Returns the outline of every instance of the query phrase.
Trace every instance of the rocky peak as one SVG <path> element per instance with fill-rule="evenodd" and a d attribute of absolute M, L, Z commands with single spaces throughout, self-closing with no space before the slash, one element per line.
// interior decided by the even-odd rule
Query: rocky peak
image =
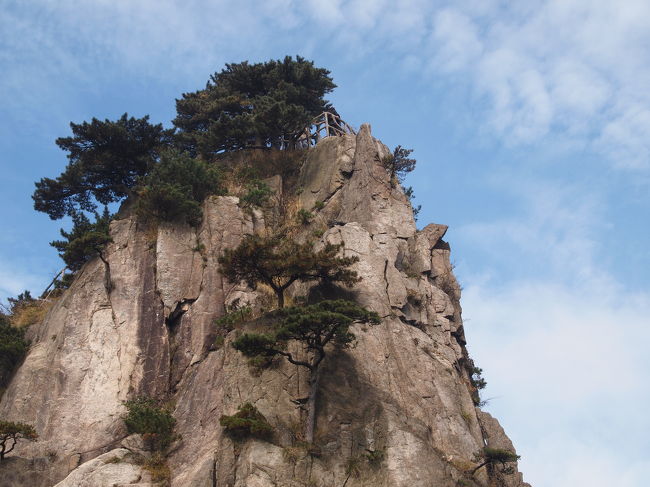
<path fill-rule="evenodd" d="M 360 257 L 354 268 L 362 279 L 350 293 L 358 303 L 383 317 L 379 326 L 353 325 L 356 343 L 349 349 L 332 349 L 323 365 L 316 422 L 315 451 L 301 445 L 298 430 L 305 417 L 300 402 L 308 387 L 306 370 L 279 360 L 271 368 L 255 369 L 231 345 L 239 330 L 229 331 L 218 343 L 215 322 L 234 303 L 246 303 L 257 309 L 267 306 L 268 294 L 224 279 L 216 262 L 224 249 L 236 247 L 246 234 L 268 232 L 266 212 L 242 209 L 236 196 L 211 197 L 204 202 L 202 225 L 161 224 L 154 228 L 127 211 L 111 225 L 112 241 L 102 257 L 86 264 L 72 285 L 37 328 L 31 350 L 1 400 L 0 416 L 34 424 L 41 441 L 17 446 L 15 454 L 0 463 L 0 485 L 71 486 L 153 485 L 150 473 L 132 460 L 140 447 L 135 437 L 126 435 L 123 401 L 140 394 L 172 399 L 178 435 L 167 456 L 171 486 L 453 486 L 524 485 L 520 474 L 503 476 L 481 469 L 470 475 L 477 463 L 474 455 L 486 445 L 513 447 L 494 418 L 480 411 L 474 403 L 460 307 L 460 289 L 451 269 L 444 225 L 431 224 L 417 231 L 408 199 L 398 185 L 394 188 L 381 161 L 390 151 L 371 135 L 370 125 L 363 125 L 358 134 L 326 138 L 307 151 L 298 181 L 298 206 L 316 214 L 304 233 L 319 234 L 320 245 L 343 243 L 342 253 Z M 273 441 L 249 440 L 238 444 L 225 435 L 218 419 L 248 402 L 256 406 L 274 428 Z M 294 284 L 290 290 L 293 297 L 323 292 L 318 285 Z M 276 191 L 282 191 L 282 181 L 274 181 Z"/>

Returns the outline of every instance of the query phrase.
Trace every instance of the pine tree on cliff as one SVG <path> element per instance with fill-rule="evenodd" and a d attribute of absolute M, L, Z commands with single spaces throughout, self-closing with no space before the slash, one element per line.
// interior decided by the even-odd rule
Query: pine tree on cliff
<path fill-rule="evenodd" d="M 276 295 L 279 309 L 284 307 L 284 292 L 294 282 L 303 281 L 325 280 L 331 282 L 339 282 L 351 288 L 360 279 L 355 272 L 348 268 L 359 260 L 357 256 L 343 257 L 336 256 L 342 245 L 327 244 L 320 251 L 315 251 L 312 243 L 299 243 L 292 240 L 278 237 L 264 237 L 256 235 L 247 235 L 238 247 L 225 250 L 219 261 L 223 274 L 232 282 L 246 281 L 249 286 L 253 288 L 258 284 L 263 283 L 271 287 Z"/>
<path fill-rule="evenodd" d="M 341 300 L 326 300 L 313 305 L 285 308 L 275 312 L 275 316 L 280 319 L 274 330 L 269 334 L 246 333 L 233 342 L 234 347 L 248 357 L 264 356 L 271 357 L 278 355 L 285 357 L 290 363 L 307 368 L 310 372 L 310 392 L 307 401 L 307 410 L 308 416 L 305 428 L 305 440 L 311 444 L 314 436 L 316 401 L 320 376 L 320 367 L 326 355 L 326 345 L 333 344 L 342 347 L 348 346 L 355 338 L 348 328 L 355 322 L 379 324 L 379 316 L 349 301 Z M 292 339 L 302 344 L 305 358 L 296 358 L 292 353 L 287 351 L 287 345 Z"/>
<path fill-rule="evenodd" d="M 199 154 L 207 159 L 215 153 L 253 147 L 268 147 L 283 148 L 287 143 L 291 145 L 314 117 L 333 107 L 323 98 L 336 87 L 326 69 L 315 67 L 313 63 L 299 56 L 294 59 L 287 55 L 283 60 L 273 60 L 263 63 L 247 63 L 227 64 L 226 69 L 212 75 L 205 88 L 196 92 L 183 94 L 176 102 L 177 116 L 173 122 L 179 130 L 178 138 L 180 146 L 194 155 Z"/>
<path fill-rule="evenodd" d="M 13 450 L 17 442 L 21 440 L 36 441 L 38 436 L 33 426 L 20 422 L 12 422 L 0 420 L 0 460 L 3 460 L 7 454 Z"/>
<path fill-rule="evenodd" d="M 35 209 L 46 213 L 53 219 L 59 219 L 67 215 L 72 216 L 82 210 L 91 212 L 97 209 L 96 201 L 103 205 L 119 201 L 129 195 L 139 179 L 147 173 L 159 158 L 160 151 L 171 143 L 173 131 L 163 129 L 162 124 L 152 125 L 148 120 L 148 115 L 138 120 L 125 114 L 116 121 L 92 119 L 91 123 L 70 124 L 73 133 L 72 137 L 59 138 L 55 141 L 60 148 L 68 152 L 69 164 L 57 179 L 43 178 L 35 184 L 36 189 L 33 195 Z"/>
<path fill-rule="evenodd" d="M 94 212 L 95 220 L 93 223 L 83 212 L 76 212 L 72 215 L 73 225 L 71 231 L 60 230 L 61 236 L 65 239 L 51 242 L 50 245 L 58 250 L 60 256 L 70 271 L 75 272 L 82 268 L 83 264 L 101 252 L 106 244 L 110 242 L 109 227 L 111 216 L 106 206 L 102 215 Z"/>
<path fill-rule="evenodd" d="M 415 168 L 417 161 L 414 159 L 407 157 L 414 151 L 411 149 L 406 149 L 399 145 L 394 149 L 393 153 L 383 158 L 382 163 L 389 173 L 391 184 L 394 187 L 396 182 L 402 183 L 407 173 L 412 172 Z"/>

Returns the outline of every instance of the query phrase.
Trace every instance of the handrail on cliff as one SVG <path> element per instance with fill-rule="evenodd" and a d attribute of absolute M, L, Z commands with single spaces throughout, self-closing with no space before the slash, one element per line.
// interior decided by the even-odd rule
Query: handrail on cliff
<path fill-rule="evenodd" d="M 313 119 L 310 123 L 298 137 L 295 143 L 295 148 L 306 149 L 316 145 L 319 141 L 327 137 L 349 135 L 356 135 L 354 128 L 348 124 L 338 115 L 334 113 L 325 111 Z"/>

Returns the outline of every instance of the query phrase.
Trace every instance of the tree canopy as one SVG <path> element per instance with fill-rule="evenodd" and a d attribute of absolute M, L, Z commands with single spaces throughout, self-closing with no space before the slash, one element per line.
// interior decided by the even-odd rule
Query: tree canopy
<path fill-rule="evenodd" d="M 290 55 L 281 60 L 273 60 L 262 63 L 247 63 L 227 64 L 225 69 L 212 75 L 205 89 L 192 93 L 186 93 L 176 101 L 177 115 L 173 123 L 179 130 L 179 144 L 194 154 L 200 154 L 206 157 L 216 153 L 251 147 L 271 147 L 282 148 L 288 143 L 292 143 L 313 118 L 332 106 L 323 97 L 336 87 L 328 70 L 315 67 L 313 63 L 299 56 L 294 60 Z"/>
<path fill-rule="evenodd" d="M 146 216 L 150 216 L 167 221 L 184 220 L 193 225 L 199 225 L 202 216 L 201 203 L 209 194 L 223 194 L 222 175 L 218 167 L 201 160 L 192 158 L 187 154 L 181 153 L 176 150 L 170 150 L 162 153 L 161 160 L 143 179 L 139 190 L 138 211 Z"/>
<path fill-rule="evenodd" d="M 69 163 L 63 173 L 55 179 L 45 178 L 36 183 L 36 189 L 33 195 L 36 210 L 47 213 L 52 219 L 59 219 L 66 215 L 71 216 L 80 211 L 95 211 L 97 207 L 96 202 L 104 205 L 118 201 L 128 196 L 140 177 L 144 176 L 158 159 L 161 150 L 172 142 L 172 130 L 164 130 L 161 124 L 153 125 L 148 121 L 148 116 L 138 119 L 131 117 L 126 113 L 116 121 L 92 119 L 91 123 L 70 124 L 74 136 L 56 139 L 56 144 L 62 149 L 68 152 Z"/>
<path fill-rule="evenodd" d="M 176 438 L 173 432 L 176 422 L 170 407 L 150 397 L 137 397 L 123 403 L 128 412 L 123 418 L 126 426 L 129 433 L 133 433 L 142 434 L 146 449 L 162 451 L 166 449 Z"/>
<path fill-rule="evenodd" d="M 327 244 L 320 251 L 315 251 L 312 243 L 301 243 L 279 237 L 264 237 L 256 235 L 246 235 L 238 247 L 225 250 L 219 261 L 223 274 L 232 282 L 246 281 L 253 288 L 260 283 L 268 284 L 276 294 L 279 309 L 284 306 L 284 291 L 295 281 L 310 281 L 322 279 L 332 282 L 339 282 L 351 288 L 360 279 L 355 272 L 348 268 L 359 260 L 357 256 L 345 257 L 337 256 L 342 245 Z"/>
<path fill-rule="evenodd" d="M 177 113 L 172 130 L 150 122 L 148 116 L 136 118 L 125 113 L 116 120 L 92 118 L 90 122 L 70 123 L 72 135 L 56 139 L 56 144 L 67 153 L 68 164 L 58 177 L 39 179 L 32 197 L 35 209 L 45 213 L 53 220 L 71 216 L 73 225 L 70 231 L 62 230 L 63 239 L 51 242 L 74 273 L 108 241 L 108 217 L 98 215 L 98 206 L 104 206 L 137 196 L 136 208 L 142 216 L 165 220 L 184 220 L 196 226 L 201 220 L 201 203 L 208 194 L 224 194 L 221 166 L 217 167 L 213 156 L 218 153 L 254 147 L 289 149 L 311 120 L 324 110 L 335 110 L 323 97 L 335 88 L 328 71 L 301 57 L 288 56 L 283 59 L 257 63 L 244 62 L 226 65 L 225 69 L 214 73 L 203 90 L 184 94 L 177 101 Z M 268 197 L 269 189 L 259 181 L 253 184 L 249 181 L 249 192 L 241 199 L 246 205 L 261 205 Z M 70 282 L 68 273 L 57 285 Z M 297 278 L 304 279 L 307 274 L 300 272 Z"/>
<path fill-rule="evenodd" d="M 220 418 L 220 423 L 226 433 L 233 439 L 239 441 L 249 438 L 256 438 L 264 440 L 269 440 L 273 434 L 273 428 L 255 406 L 248 402 L 241 405 L 236 413 L 232 415 L 222 415 Z"/>

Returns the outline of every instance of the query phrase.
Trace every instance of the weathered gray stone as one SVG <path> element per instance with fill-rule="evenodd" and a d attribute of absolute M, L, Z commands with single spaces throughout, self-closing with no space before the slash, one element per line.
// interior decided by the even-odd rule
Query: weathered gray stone
<path fill-rule="evenodd" d="M 431 249 L 437 245 L 445 234 L 448 228 L 448 225 L 436 224 L 429 224 L 417 233 L 424 237 L 428 240 L 429 244 L 429 248 Z"/>
<path fill-rule="evenodd" d="M 115 449 L 81 465 L 72 472 L 62 481 L 58 483 L 53 487 L 153 487 L 148 473 L 139 466 L 127 462 L 127 456 L 130 452 L 125 449 Z"/>
<path fill-rule="evenodd" d="M 202 281 L 203 261 L 201 252 L 205 250 L 200 244 L 195 230 L 186 224 L 160 223 L 156 243 L 156 287 L 165 308 L 165 316 L 169 315 L 181 301 L 194 300 L 198 298 Z"/>
<path fill-rule="evenodd" d="M 356 222 L 368 230 L 371 235 L 386 234 L 392 237 L 408 238 L 415 234 L 416 228 L 411 208 L 407 198 L 399 187 L 392 187 L 387 173 L 380 160 L 389 153 L 388 149 L 372 137 L 369 124 L 363 124 L 357 136 L 353 163 L 354 170 L 349 182 L 345 186 L 342 194 L 341 207 L 337 220 L 343 222 Z"/>
<path fill-rule="evenodd" d="M 299 199 L 301 208 L 312 209 L 317 201 L 325 203 L 340 189 L 353 170 L 352 158 L 354 154 L 355 144 L 355 137 L 347 135 L 339 138 L 326 138 L 320 141 L 316 150 L 310 151 L 302 168 L 298 185 L 301 190 Z"/>

